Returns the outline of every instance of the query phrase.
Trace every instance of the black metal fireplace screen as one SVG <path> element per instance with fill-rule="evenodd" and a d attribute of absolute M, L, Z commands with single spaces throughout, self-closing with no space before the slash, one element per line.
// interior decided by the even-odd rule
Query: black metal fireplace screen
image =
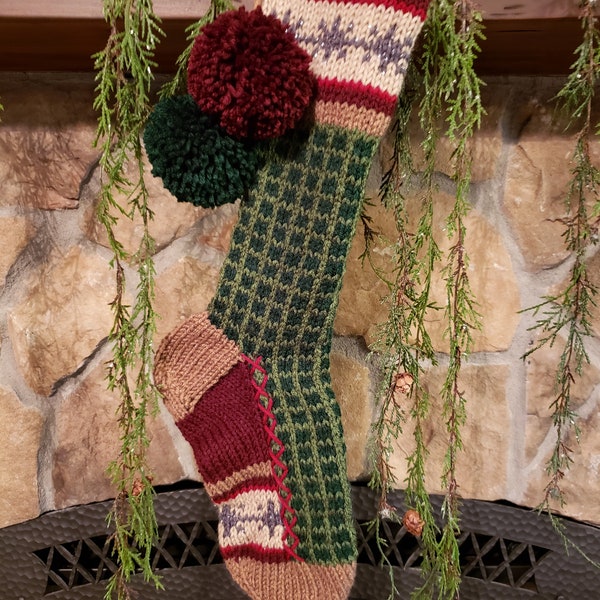
<path fill-rule="evenodd" d="M 516 600 L 523 599 L 558 600 L 600 600 L 600 571 L 591 561 L 600 562 L 600 528 L 562 519 L 566 535 L 582 552 L 572 548 L 569 553 L 545 515 L 511 505 L 478 501 L 463 501 L 459 542 L 462 575 L 461 600 Z M 107 579 L 117 569 L 111 553 L 110 533 L 106 521 L 110 501 L 49 513 L 31 521 L 0 530 L 0 597 L 6 600 L 56 600 L 103 599 Z M 241 600 L 246 598 L 227 573 L 218 549 L 216 511 L 201 486 L 191 484 L 180 489 L 159 492 L 155 501 L 160 532 L 152 556 L 153 567 L 160 576 L 165 589 L 158 590 L 136 578 L 132 586 L 143 600 L 168 600 L 186 597 L 207 600 Z M 354 600 L 386 600 L 391 590 L 389 564 L 401 599 L 405 599 L 422 582 L 419 567 L 422 559 L 419 541 L 400 524 L 390 520 L 382 521 L 378 535 L 385 540 L 384 551 L 386 566 L 382 566 L 382 557 L 371 522 L 376 514 L 377 498 L 370 489 L 356 485 L 352 489 L 359 550 L 357 577 L 350 598 Z M 394 492 L 391 501 L 402 511 L 404 506 L 403 493 Z M 439 517 L 441 499 L 433 496 L 432 501 Z"/>

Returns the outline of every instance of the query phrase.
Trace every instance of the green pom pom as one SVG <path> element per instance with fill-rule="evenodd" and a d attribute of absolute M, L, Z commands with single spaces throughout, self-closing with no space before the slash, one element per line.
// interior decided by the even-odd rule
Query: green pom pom
<path fill-rule="evenodd" d="M 152 174 L 162 179 L 165 187 L 180 201 L 190 202 L 195 205 L 210 208 L 232 202 L 241 197 L 254 179 L 259 164 L 258 153 L 247 143 L 231 138 L 218 126 L 213 118 L 202 113 L 190 95 L 160 99 L 148 119 L 144 133 L 144 143 L 152 168 Z"/>

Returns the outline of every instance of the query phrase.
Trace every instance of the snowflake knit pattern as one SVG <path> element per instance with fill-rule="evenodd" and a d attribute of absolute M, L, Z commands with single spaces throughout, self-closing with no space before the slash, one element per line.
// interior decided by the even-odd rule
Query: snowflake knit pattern
<path fill-rule="evenodd" d="M 312 57 L 312 69 L 318 81 L 313 127 L 296 131 L 272 143 L 255 185 L 243 203 L 214 299 L 207 314 L 194 316 L 165 338 L 157 352 L 155 378 L 168 407 L 195 454 L 207 491 L 220 509 L 219 538 L 227 568 L 243 589 L 255 600 L 340 600 L 347 598 L 353 581 L 357 553 L 339 407 L 330 386 L 329 363 L 333 323 L 348 252 L 362 204 L 366 177 L 381 136 L 389 124 L 414 44 L 424 21 L 429 0 L 263 0 L 262 10 L 279 18 Z"/>

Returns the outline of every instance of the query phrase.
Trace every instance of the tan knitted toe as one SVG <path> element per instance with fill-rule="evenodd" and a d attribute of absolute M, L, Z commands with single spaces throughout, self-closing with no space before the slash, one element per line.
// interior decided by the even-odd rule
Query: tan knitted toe
<path fill-rule="evenodd" d="M 191 412 L 207 390 L 211 388 L 241 360 L 239 347 L 209 321 L 208 313 L 201 313 L 192 316 L 163 339 L 156 354 L 154 372 L 154 379 L 167 408 L 176 421 L 180 421 Z"/>
<path fill-rule="evenodd" d="M 265 563 L 249 558 L 226 561 L 226 565 L 235 580 L 253 600 L 346 600 L 350 592 L 354 580 L 356 564 L 331 565 L 317 565 L 299 562 L 273 563 Z"/>

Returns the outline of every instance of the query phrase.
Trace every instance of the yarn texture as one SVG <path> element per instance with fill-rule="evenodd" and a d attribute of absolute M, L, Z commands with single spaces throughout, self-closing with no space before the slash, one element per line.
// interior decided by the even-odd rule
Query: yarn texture
<path fill-rule="evenodd" d="M 194 50 L 189 73 L 193 87 L 205 84 L 220 91 L 212 109 L 241 127 L 235 131 L 255 135 L 263 125 L 252 111 L 257 107 L 279 116 L 271 101 L 290 94 L 285 82 L 270 83 L 269 48 L 278 49 L 260 27 L 251 36 L 245 28 L 247 19 L 275 19 L 312 59 L 310 66 L 317 83 L 310 128 L 298 127 L 264 144 L 264 161 L 241 208 L 209 312 L 196 321 L 192 317 L 164 341 L 157 357 L 155 373 L 166 404 L 192 448 L 211 497 L 219 507 L 219 538 L 228 571 L 253 600 L 347 600 L 356 572 L 357 548 L 340 410 L 331 386 L 329 364 L 334 320 L 347 258 L 363 203 L 365 183 L 381 136 L 389 126 L 411 53 L 424 19 L 429 0 L 263 0 L 262 11 L 232 13 L 222 23 L 198 39 L 197 44 L 213 43 L 215 62 L 207 50 Z M 245 93 L 250 113 L 242 113 L 236 103 Z M 253 85 L 261 81 L 267 88 L 253 96 Z M 246 76 L 258 64 L 258 71 L 246 82 Z"/>
<path fill-rule="evenodd" d="M 339 407 L 330 386 L 329 363 L 333 322 L 346 259 L 362 204 L 364 184 L 378 140 L 360 134 L 330 127 L 316 126 L 307 140 L 282 140 L 277 142 L 247 202 L 243 205 L 209 315 L 211 322 L 237 343 L 245 355 L 262 356 L 270 378 L 266 389 L 274 400 L 278 435 L 286 448 L 282 458 L 289 469 L 285 483 L 294 493 L 293 506 L 297 515 L 298 555 L 309 563 L 334 565 L 351 564 L 356 558 L 356 542 L 345 460 L 345 448 Z M 269 245 L 257 244 L 256 231 L 268 232 Z"/>
<path fill-rule="evenodd" d="M 152 168 L 152 174 L 163 179 L 164 186 L 180 201 L 191 203 L 195 205 L 210 208 L 233 202 L 242 196 L 254 180 L 259 164 L 259 154 L 253 146 L 242 141 L 231 138 L 219 127 L 214 118 L 201 112 L 190 95 L 160 99 L 148 119 L 144 133 L 144 143 Z"/>
<path fill-rule="evenodd" d="M 309 69 L 310 57 L 296 42 L 293 36 L 276 17 L 265 15 L 259 7 L 249 12 L 243 7 L 236 11 L 224 13 L 204 28 L 194 44 L 188 65 L 188 90 L 203 112 L 216 116 L 221 127 L 230 135 L 237 138 L 262 140 L 279 136 L 292 127 L 301 119 L 314 95 L 314 79 Z"/>

